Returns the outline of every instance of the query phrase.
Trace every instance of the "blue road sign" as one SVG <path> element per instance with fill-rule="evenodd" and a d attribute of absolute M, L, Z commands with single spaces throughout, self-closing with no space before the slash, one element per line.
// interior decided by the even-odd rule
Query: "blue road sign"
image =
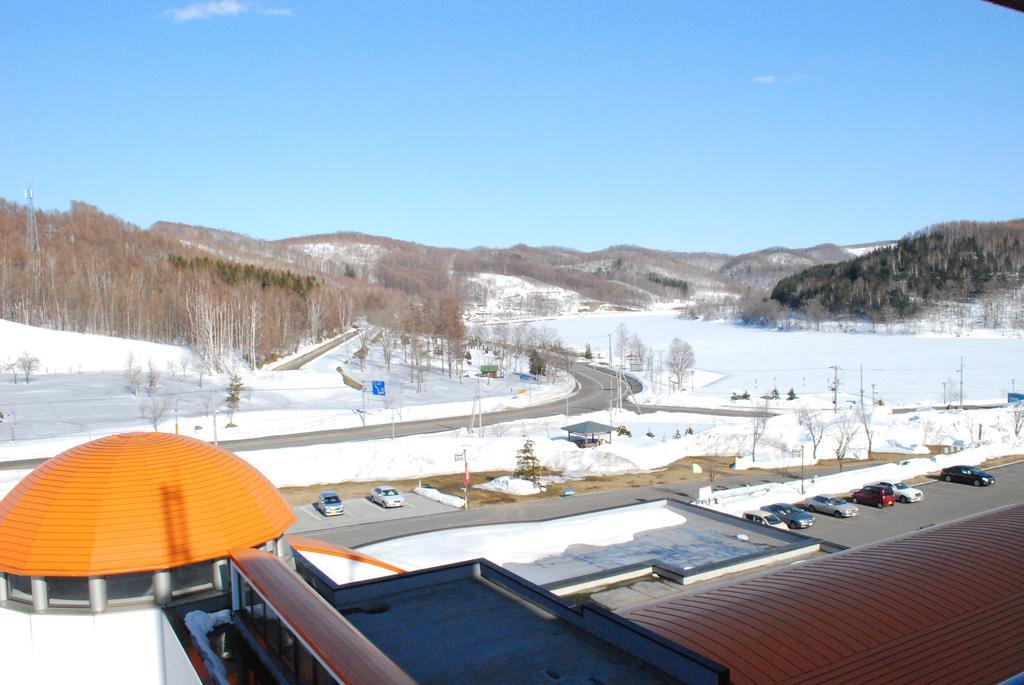
<path fill-rule="evenodd" d="M 375 396 L 386 396 L 385 381 L 374 380 L 371 382 L 372 388 L 372 394 Z"/>

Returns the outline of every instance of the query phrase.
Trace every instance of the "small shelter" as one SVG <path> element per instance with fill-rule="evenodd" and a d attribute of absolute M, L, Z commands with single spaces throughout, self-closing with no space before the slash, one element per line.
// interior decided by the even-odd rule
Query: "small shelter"
<path fill-rule="evenodd" d="M 484 377 L 495 378 L 499 377 L 500 370 L 498 365 L 489 364 L 485 364 L 479 366 L 480 375 Z"/>
<path fill-rule="evenodd" d="M 585 447 L 594 446 L 600 444 L 604 440 L 596 437 L 599 434 L 608 433 L 608 442 L 611 442 L 612 431 L 616 430 L 611 426 L 592 421 L 586 421 L 581 423 L 571 425 L 561 428 L 569 433 L 568 439 L 581 447 Z"/>

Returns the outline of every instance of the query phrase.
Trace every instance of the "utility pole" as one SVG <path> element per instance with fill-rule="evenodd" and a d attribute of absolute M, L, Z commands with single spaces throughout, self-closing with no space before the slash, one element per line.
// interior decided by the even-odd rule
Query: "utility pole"
<path fill-rule="evenodd" d="M 29 253 L 38 253 L 40 250 L 33 195 L 31 187 L 27 187 L 25 191 L 28 207 L 26 226 L 26 248 Z"/>
<path fill-rule="evenodd" d="M 614 424 L 613 413 L 614 402 L 613 397 L 613 390 L 610 375 L 609 378 L 609 423 L 610 425 Z M 609 373 L 612 369 L 612 333 L 607 334 L 608 340 L 608 359 Z"/>
<path fill-rule="evenodd" d="M 945 381 L 942 382 L 943 390 L 943 405 L 946 405 L 947 401 L 947 392 L 946 394 L 947 382 Z"/>
<path fill-rule="evenodd" d="M 833 365 L 832 368 L 834 375 L 832 387 L 833 393 L 833 405 L 834 413 L 836 413 L 838 409 L 837 395 L 838 387 L 838 372 L 839 368 L 838 365 Z"/>
<path fill-rule="evenodd" d="M 960 359 L 959 378 L 959 407 L 962 411 L 963 407 L 963 399 L 964 369 L 963 358 L 962 355 Z"/>
<path fill-rule="evenodd" d="M 861 364 L 859 368 L 860 384 L 859 392 L 860 396 L 860 402 L 861 410 L 863 413 L 864 403 L 864 394 L 863 371 L 863 365 Z"/>

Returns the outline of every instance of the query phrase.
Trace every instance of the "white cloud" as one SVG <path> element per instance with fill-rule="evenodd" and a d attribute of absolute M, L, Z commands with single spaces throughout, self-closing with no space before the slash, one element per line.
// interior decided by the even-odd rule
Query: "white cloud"
<path fill-rule="evenodd" d="M 249 4 L 238 0 L 212 0 L 205 2 L 196 2 L 183 7 L 166 10 L 163 15 L 168 17 L 177 22 L 183 22 L 206 19 L 214 17 L 235 16 L 251 12 L 267 16 L 293 16 L 293 11 L 288 8 L 263 8 L 253 7 Z"/>
<path fill-rule="evenodd" d="M 771 85 L 775 84 L 777 79 L 775 75 L 759 75 L 752 78 L 752 82 L 759 85 Z"/>

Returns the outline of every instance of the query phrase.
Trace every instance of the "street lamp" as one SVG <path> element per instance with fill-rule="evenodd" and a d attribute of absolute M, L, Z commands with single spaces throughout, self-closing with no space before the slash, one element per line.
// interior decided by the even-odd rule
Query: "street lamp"
<path fill-rule="evenodd" d="M 456 462 L 460 461 L 464 461 L 465 471 L 464 483 L 465 487 L 465 510 L 469 511 L 469 496 L 471 479 L 468 461 L 467 449 L 464 447 L 461 452 L 456 453 L 455 458 Z"/>

